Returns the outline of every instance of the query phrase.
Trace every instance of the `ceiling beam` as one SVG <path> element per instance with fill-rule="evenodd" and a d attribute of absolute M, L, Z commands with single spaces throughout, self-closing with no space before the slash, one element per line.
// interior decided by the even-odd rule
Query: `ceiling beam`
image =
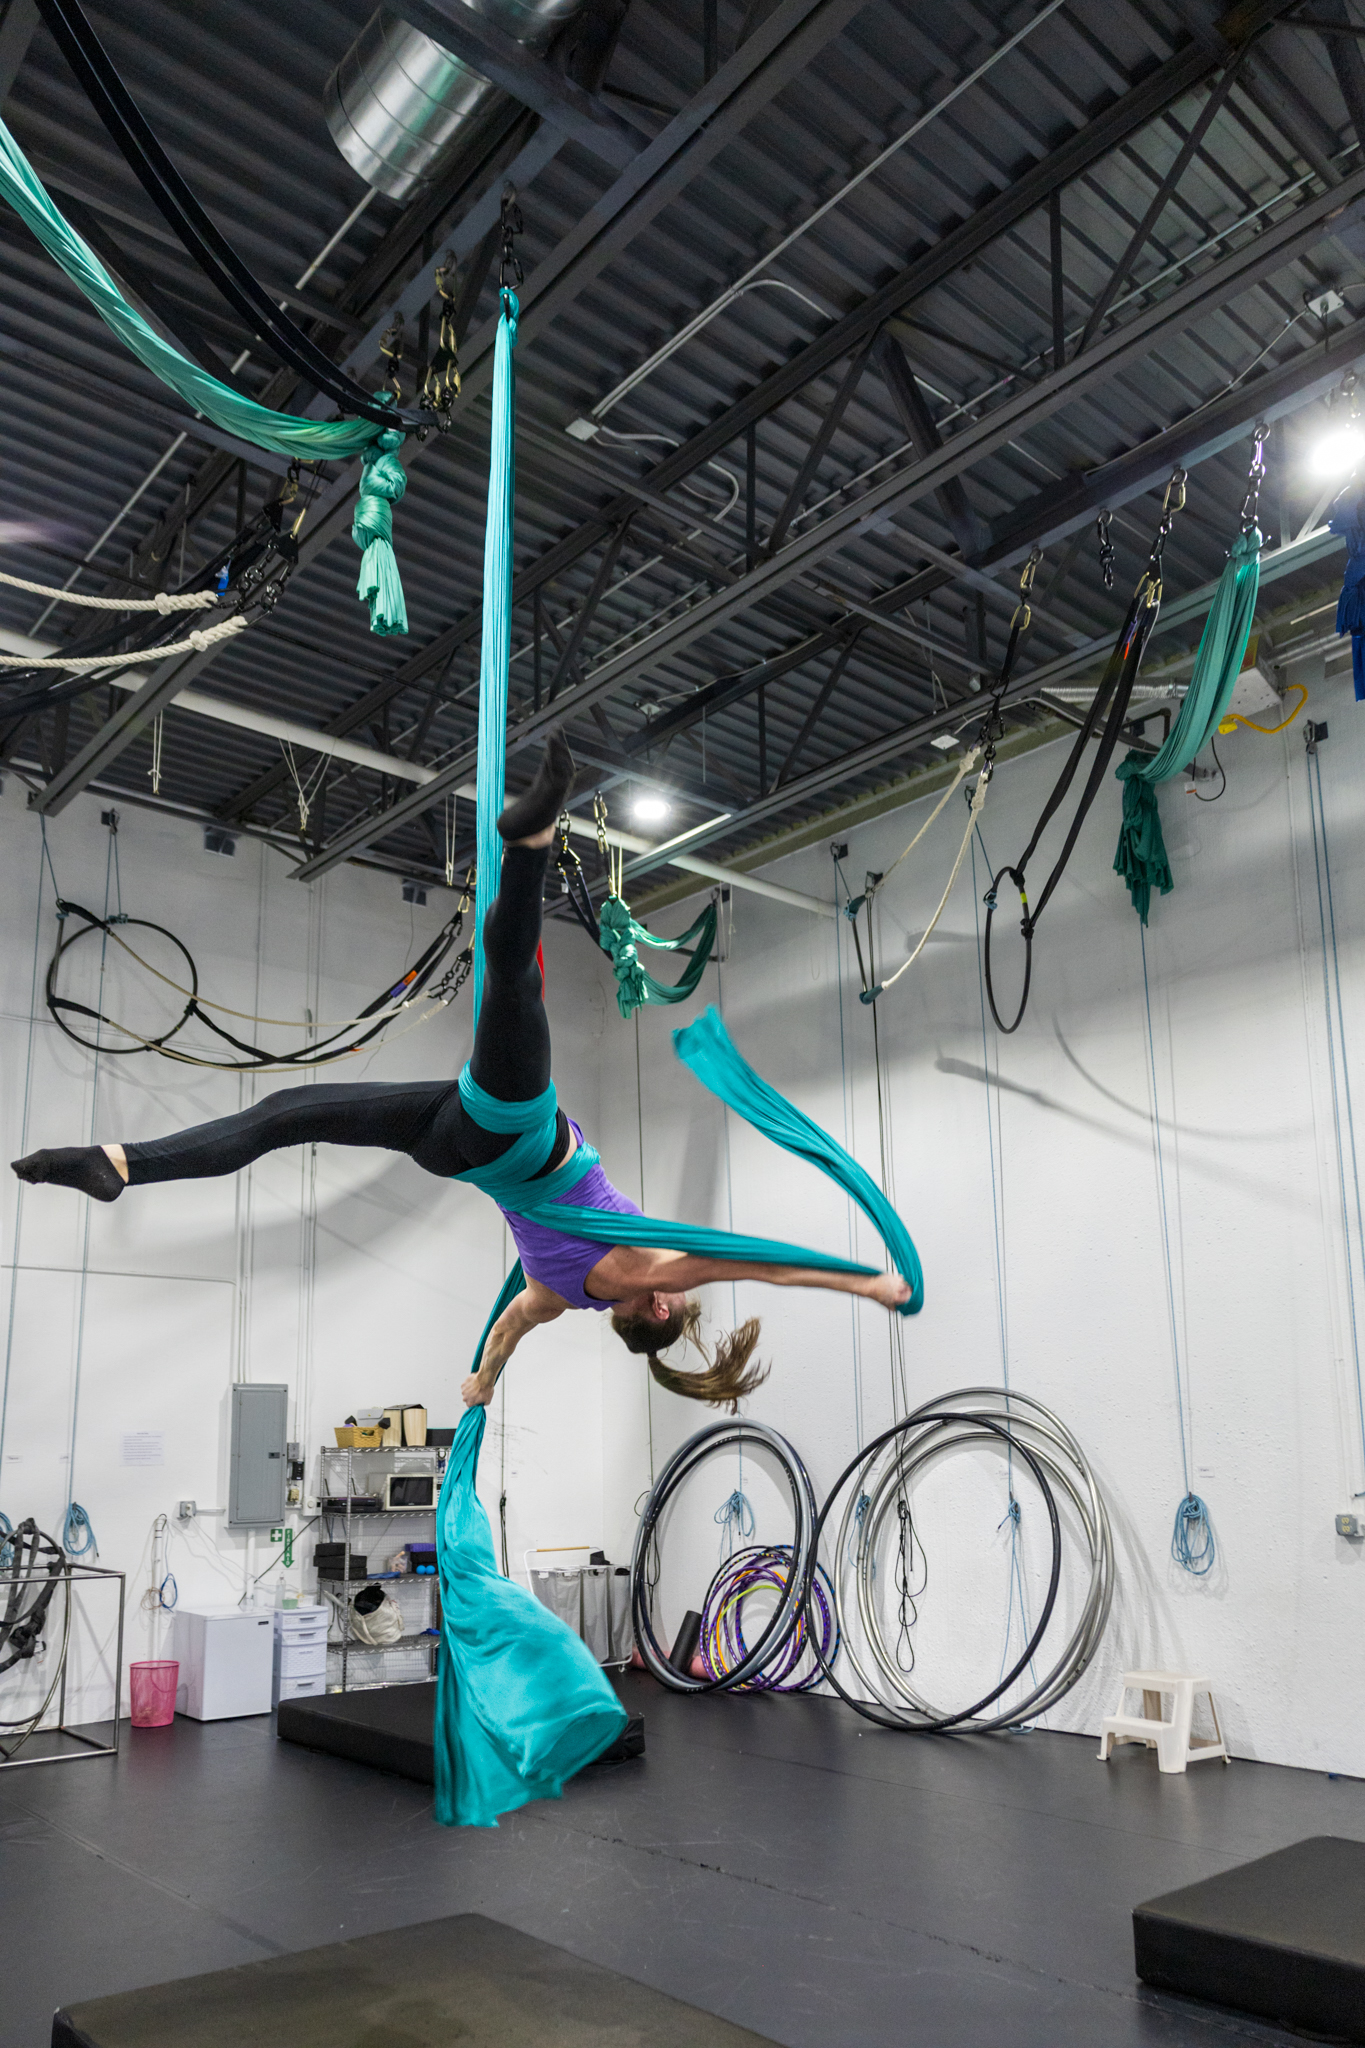
<path fill-rule="evenodd" d="M 557 578 L 603 540 L 637 502 L 653 502 L 730 444 L 750 424 L 772 412 L 854 350 L 871 341 L 887 316 L 903 310 L 1049 199 L 1050 194 L 1085 173 L 1226 62 L 1231 45 L 1216 37 L 1192 44 L 1161 65 L 1102 112 L 902 269 L 889 283 L 854 308 L 644 476 L 636 487 L 621 482 L 617 496 L 595 510 L 580 526 L 517 575 L 511 598 L 514 607 Z M 397 695 L 457 649 L 478 639 L 482 621 L 477 607 L 442 630 L 376 691 Z M 1291 0 L 1266 0 L 1246 12 L 1245 34 L 1285 10 Z M 366 699 L 367 716 L 385 700 L 372 692 Z"/>
<path fill-rule="evenodd" d="M 861 9 L 865 0 L 782 0 L 731 58 L 641 154 L 521 288 L 520 334 L 524 340 L 560 313 L 636 235 L 836 36 Z M 163 662 L 137 700 L 119 708 L 79 754 L 53 777 L 32 802 L 46 814 L 56 814 L 95 776 L 103 773 L 146 724 L 213 660 L 212 651 L 186 661 Z M 361 468 L 357 462 L 322 493 L 300 544 L 300 569 L 304 570 L 351 525 L 351 503 Z M 467 406 L 491 379 L 495 326 L 490 325 L 474 343 L 464 365 L 460 404 Z M 497 213 L 494 193 L 467 213 L 446 243 L 453 248 L 477 246 Z M 409 439 L 401 455 L 410 468 L 433 443 Z M 359 355 L 354 350 L 342 366 L 350 369 Z"/>
<path fill-rule="evenodd" d="M 990 692 L 982 691 L 953 705 L 907 722 L 758 799 L 717 827 L 699 827 L 689 843 L 694 848 L 765 824 L 783 812 L 808 803 L 859 775 L 871 773 L 928 742 L 936 733 L 967 728 L 985 715 L 991 704 Z M 1084 659 L 1099 661 L 1111 651 L 1112 638 L 1104 636 L 1011 683 L 1001 701 L 1006 708 L 1021 705 L 1072 670 Z M 1309 565 L 1344 546 L 1341 537 L 1322 531 L 1264 556 L 1261 573 L 1263 585 Z M 1212 581 L 1163 608 L 1154 635 L 1193 621 L 1206 611 L 1218 586 Z M 652 872 L 655 864 L 646 855 L 626 864 L 625 876 L 628 880 Z M 731 855 L 731 859 L 751 859 L 757 848 Z"/>
<path fill-rule="evenodd" d="M 600 665 L 552 708 L 525 716 L 508 734 L 509 750 L 531 743 L 552 723 L 571 718 L 673 657 L 904 507 L 933 492 L 1083 395 L 1092 393 L 1171 334 L 1285 267 L 1320 240 L 1332 215 L 1365 192 L 1365 169 L 1305 205 L 1116 331 L 1098 339 L 1087 352 L 972 422 L 943 447 L 863 494 L 731 584 L 699 600 L 689 611 L 659 627 L 635 648 Z M 1293 363 L 1205 408 L 1181 425 L 1129 455 L 1136 477 L 1218 452 L 1267 406 L 1288 409 L 1305 386 L 1332 381 L 1338 363 L 1353 363 L 1365 344 L 1354 323 L 1332 345 L 1307 351 Z M 389 812 L 346 828 L 302 871 L 310 877 L 333 865 L 355 847 L 374 843 L 423 810 L 442 780 L 396 803 Z M 441 772 L 452 784 L 466 775 L 476 756 L 470 747 Z M 1069 509 L 1057 530 L 1068 533 L 1080 515 Z M 884 595 L 872 608 L 899 609 L 906 597 L 893 606 Z M 1074 488 L 1097 489 L 1095 472 Z M 1136 481 L 1129 496 L 1152 486 Z M 1012 551 L 1021 555 L 1032 542 L 1024 541 Z"/>

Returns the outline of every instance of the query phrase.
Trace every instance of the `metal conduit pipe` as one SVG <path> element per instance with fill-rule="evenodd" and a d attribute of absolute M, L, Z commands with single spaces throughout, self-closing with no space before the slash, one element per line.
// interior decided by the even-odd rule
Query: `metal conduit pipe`
<path fill-rule="evenodd" d="M 403 199 L 420 183 L 433 177 L 458 136 L 502 94 L 472 66 L 383 6 L 376 11 L 326 83 L 322 102 L 329 129 L 342 155 L 369 185 L 392 198 Z M 540 51 L 580 8 L 583 0 L 484 0 L 474 11 L 528 48 Z"/>

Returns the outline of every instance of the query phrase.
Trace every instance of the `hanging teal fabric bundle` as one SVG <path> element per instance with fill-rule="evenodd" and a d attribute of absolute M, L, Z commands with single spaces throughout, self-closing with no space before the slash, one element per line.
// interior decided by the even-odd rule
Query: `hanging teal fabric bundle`
<path fill-rule="evenodd" d="M 622 1732 L 628 1716 L 587 1647 L 561 1620 L 498 1569 L 489 1518 L 476 1492 L 478 1457 L 486 1422 L 485 1407 L 467 1409 L 452 1446 L 438 1508 L 437 1539 L 443 1629 L 436 1709 L 434 1816 L 444 1825 L 496 1826 L 497 1817 L 534 1799 L 560 1796 L 564 1782 L 608 1747 Z M 489 1328 L 525 1283 L 518 1263 L 509 1274 L 478 1346 L 472 1370 L 478 1371 Z"/>
<path fill-rule="evenodd" d="M 6 125 L 0 120 L 0 196 L 7 200 L 126 347 L 151 371 L 212 423 L 252 444 L 293 458 L 326 460 L 359 455 L 386 431 L 373 421 L 307 421 L 280 414 L 234 392 L 157 335 L 129 303 L 88 245 L 63 218 Z"/>
<path fill-rule="evenodd" d="M 498 889 L 503 846 L 496 828 L 504 803 L 515 486 L 515 358 L 519 304 L 514 290 L 502 287 L 495 347 L 489 484 L 485 538 L 476 784 L 476 936 L 472 979 L 475 1023 L 480 1010 L 484 973 L 482 920 Z"/>
<path fill-rule="evenodd" d="M 712 902 L 683 934 L 672 940 L 657 937 L 634 919 L 623 898 L 613 894 L 604 899 L 598 918 L 600 944 L 611 959 L 617 986 L 618 1009 L 625 1020 L 637 1009 L 647 1004 L 662 1005 L 682 1002 L 695 991 L 706 968 L 714 944 L 717 919 L 716 906 Z M 691 951 L 691 959 L 675 984 L 661 983 L 647 971 L 638 955 L 640 944 L 667 951 Z"/>
<path fill-rule="evenodd" d="M 352 540 L 364 551 L 356 594 L 368 605 L 371 631 L 382 635 L 406 635 L 408 627 L 404 593 L 392 545 L 392 506 L 401 500 L 406 490 L 406 472 L 397 454 L 405 436 L 395 429 L 380 433 L 378 440 L 362 453 L 362 473 L 352 527 Z M 375 397 L 392 397 L 382 392 Z"/>
<path fill-rule="evenodd" d="M 370 605 L 372 631 L 397 634 L 407 630 L 402 586 L 392 548 L 390 504 L 403 496 L 406 474 L 393 451 L 403 436 L 370 420 L 308 421 L 277 413 L 237 393 L 197 365 L 157 334 L 131 305 L 85 241 L 63 218 L 5 124 L 0 120 L 0 191 L 131 353 L 200 414 L 221 428 L 258 447 L 301 460 L 328 460 L 363 455 L 366 465 L 352 536 L 365 551 L 359 593 Z"/>
<path fill-rule="evenodd" d="M 1173 888 L 1154 785 L 1178 773 L 1209 741 L 1226 712 L 1242 666 L 1256 608 L 1262 535 L 1254 524 L 1241 532 L 1230 550 L 1201 636 L 1191 680 L 1177 719 L 1156 756 L 1130 752 L 1114 771 L 1124 784 L 1123 817 L 1113 870 L 1125 879 L 1135 909 L 1146 925 L 1153 887 L 1163 895 Z"/>

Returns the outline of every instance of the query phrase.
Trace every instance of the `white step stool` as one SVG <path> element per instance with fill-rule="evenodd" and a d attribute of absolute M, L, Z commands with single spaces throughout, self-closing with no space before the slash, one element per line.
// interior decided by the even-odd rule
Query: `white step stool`
<path fill-rule="evenodd" d="M 1183 1773 L 1191 1762 L 1218 1759 L 1229 1761 L 1218 1720 L 1211 1687 L 1206 1678 L 1164 1671 L 1131 1671 L 1124 1674 L 1118 1712 L 1103 1719 L 1099 1760 L 1107 1762 L 1115 1741 L 1140 1741 L 1156 1748 L 1161 1773 Z M 1215 1732 L 1214 1740 L 1191 1738 L 1194 1698 L 1199 1693 L 1207 1694 Z M 1141 1716 L 1124 1713 L 1125 1696 L 1131 1691 L 1142 1691 L 1143 1709 Z M 1162 1717 L 1162 1695 L 1172 1696 L 1172 1716 L 1168 1721 Z"/>

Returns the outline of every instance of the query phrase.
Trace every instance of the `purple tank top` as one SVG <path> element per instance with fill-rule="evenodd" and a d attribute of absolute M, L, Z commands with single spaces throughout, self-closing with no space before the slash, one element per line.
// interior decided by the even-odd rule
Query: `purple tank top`
<path fill-rule="evenodd" d="M 499 1204 L 517 1247 L 524 1272 L 565 1299 L 572 1307 L 605 1311 L 613 1304 L 589 1297 L 585 1291 L 585 1281 L 592 1268 L 609 1252 L 610 1245 L 575 1237 L 519 1215 Z M 637 1205 L 614 1188 L 600 1165 L 594 1166 L 561 1200 L 572 1207 L 635 1215 L 643 1213 Z M 570 1119 L 570 1125 L 580 1146 L 584 1142 L 582 1130 Z"/>

